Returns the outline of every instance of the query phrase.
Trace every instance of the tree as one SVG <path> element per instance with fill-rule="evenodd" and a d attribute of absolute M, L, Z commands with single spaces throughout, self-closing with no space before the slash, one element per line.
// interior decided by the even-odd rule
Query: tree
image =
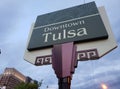
<path fill-rule="evenodd" d="M 39 82 L 38 83 L 39 88 L 40 88 L 43 82 L 43 80 L 42 80 Z"/>
<path fill-rule="evenodd" d="M 42 84 L 43 80 L 39 81 L 41 82 L 35 83 L 25 83 L 23 82 L 16 86 L 14 89 L 38 89 L 38 86 L 40 88 Z"/>
<path fill-rule="evenodd" d="M 38 84 L 29 83 L 25 83 L 23 82 L 21 83 L 14 88 L 15 89 L 38 89 Z"/>

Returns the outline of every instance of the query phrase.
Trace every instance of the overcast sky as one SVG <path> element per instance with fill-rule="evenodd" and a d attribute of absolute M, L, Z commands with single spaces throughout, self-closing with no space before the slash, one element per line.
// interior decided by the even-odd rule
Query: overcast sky
<path fill-rule="evenodd" d="M 1 0 L 0 5 L 0 48 L 2 52 L 0 55 L 0 74 L 3 73 L 3 72 L 6 67 L 15 68 L 22 73 L 27 76 L 29 76 L 39 81 L 43 78 L 43 84 L 41 89 L 46 89 L 44 88 L 48 85 L 50 88 L 57 89 L 58 85 L 57 82 L 58 82 L 51 65 L 45 66 L 41 66 L 37 67 L 25 61 L 23 58 L 27 40 L 30 29 L 32 23 L 35 22 L 37 16 L 40 15 L 51 12 L 63 9 L 74 6 L 79 5 L 84 3 L 84 0 Z M 109 88 L 107 89 L 119 89 L 120 87 L 120 46 L 120 16 L 120 0 L 94 0 L 99 8 L 99 6 L 104 6 L 106 10 L 115 38 L 118 44 L 118 47 L 114 50 L 108 54 L 98 60 L 81 62 L 78 63 L 78 68 L 77 68 L 72 80 L 72 88 L 70 89 L 101 89 L 101 88 L 100 84 L 103 83 L 107 84 Z M 90 2 L 93 0 L 86 0 L 86 2 Z"/>

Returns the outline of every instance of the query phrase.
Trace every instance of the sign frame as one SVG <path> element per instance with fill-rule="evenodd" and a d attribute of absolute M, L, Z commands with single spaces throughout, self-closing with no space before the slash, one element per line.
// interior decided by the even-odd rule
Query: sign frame
<path fill-rule="evenodd" d="M 108 39 L 100 40 L 96 41 L 86 42 L 78 44 L 74 44 L 77 46 L 77 57 L 78 61 L 83 61 L 88 60 L 93 58 L 94 59 L 99 58 L 103 56 L 111 51 L 117 47 L 117 43 L 116 42 L 112 31 L 110 25 L 106 12 L 104 7 L 102 6 L 103 7 L 99 7 L 98 9 L 100 13 L 100 15 L 102 19 L 104 24 L 109 36 Z M 35 65 L 40 66 L 50 64 L 52 63 L 51 59 L 52 60 L 52 48 L 43 49 L 34 51 L 28 51 L 27 48 L 26 46 L 26 48 L 24 58 L 27 61 Z M 30 37 L 33 30 L 33 27 L 34 23 L 31 28 L 30 35 L 29 33 L 28 43 L 29 41 Z M 39 60 L 38 61 L 40 62 L 36 63 L 38 57 L 43 57 L 43 59 Z M 48 59 L 44 59 L 48 56 L 51 57 L 51 58 L 50 62 Z M 96 50 L 97 48 L 97 52 L 98 56 L 94 55 L 95 53 L 94 50 Z M 40 61 L 42 60 L 43 62 L 41 63 Z M 87 54 L 87 56 L 84 55 Z M 92 53 L 93 55 L 91 55 Z"/>

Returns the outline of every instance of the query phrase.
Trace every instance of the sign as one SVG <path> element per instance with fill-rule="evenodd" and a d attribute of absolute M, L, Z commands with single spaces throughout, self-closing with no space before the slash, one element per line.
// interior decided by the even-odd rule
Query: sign
<path fill-rule="evenodd" d="M 117 44 L 114 38 L 110 25 L 108 20 L 107 15 L 105 11 L 104 7 L 99 7 L 98 10 L 99 10 L 100 16 L 102 20 L 106 30 L 108 34 L 108 39 L 95 40 L 87 42 L 78 43 L 74 44 L 77 46 L 77 58 L 79 61 L 83 61 L 91 59 L 95 59 L 99 58 L 103 56 L 117 47 Z M 43 65 L 51 64 L 52 62 L 52 48 L 41 49 L 39 50 L 32 51 L 28 51 L 26 47 L 24 58 L 25 60 L 33 64 L 38 66 Z M 33 29 L 34 31 L 33 27 L 35 26 L 32 26 L 29 36 L 28 43 L 29 45 L 29 42 Z"/>
<path fill-rule="evenodd" d="M 34 50 L 39 49 L 50 47 L 56 44 L 61 44 L 71 42 L 81 42 L 97 40 L 103 39 L 107 39 L 108 37 L 108 35 L 106 31 L 105 27 L 101 18 L 98 10 L 95 4 L 95 2 L 90 2 L 92 3 L 86 3 L 88 4 L 81 5 L 74 7 L 58 11 L 57 11 L 43 15 L 38 16 L 34 26 L 33 30 L 28 47 L 27 49 L 30 51 Z"/>
<path fill-rule="evenodd" d="M 104 7 L 99 7 L 98 10 L 99 8 L 100 15 L 102 19 L 106 29 L 109 37 L 107 38 L 109 39 L 100 40 L 96 41 L 86 42 L 80 44 L 76 44 L 77 46 L 77 54 L 78 52 L 77 56 L 78 60 L 83 60 L 94 59 L 99 58 L 103 56 L 111 51 L 117 47 L 117 43 L 116 42 L 112 31 L 110 25 L 106 12 Z"/>

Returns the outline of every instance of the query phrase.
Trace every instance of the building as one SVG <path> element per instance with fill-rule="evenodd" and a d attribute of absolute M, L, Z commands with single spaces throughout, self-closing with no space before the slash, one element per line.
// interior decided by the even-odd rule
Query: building
<path fill-rule="evenodd" d="M 2 73 L 0 76 L 0 80 L 2 77 Z"/>
<path fill-rule="evenodd" d="M 26 78 L 26 83 L 29 83 L 38 84 L 38 81 L 34 80 L 28 76 Z"/>
<path fill-rule="evenodd" d="M 29 82 L 28 78 L 14 68 L 6 68 L 4 71 L 4 72 L 1 77 L 0 80 L 0 86 L 3 87 L 1 86 L 6 86 L 6 89 L 14 89 L 14 87 L 22 82 L 24 82 L 29 83 Z M 29 76 L 30 80 L 31 82 L 32 80 Z M 28 80 L 28 81 L 27 82 L 27 80 Z"/>
<path fill-rule="evenodd" d="M 7 76 L 8 75 L 12 75 L 20 80 L 20 81 L 25 82 L 26 81 L 26 77 L 21 73 L 14 68 L 6 68 L 3 74 L 3 75 Z"/>
<path fill-rule="evenodd" d="M 3 71 L 5 72 L 3 73 L 1 78 L 0 81 L 0 86 L 6 86 L 6 89 L 13 89 L 14 87 L 22 82 L 25 82 L 26 81 L 26 77 L 21 73 L 14 68 L 7 68 Z"/>

